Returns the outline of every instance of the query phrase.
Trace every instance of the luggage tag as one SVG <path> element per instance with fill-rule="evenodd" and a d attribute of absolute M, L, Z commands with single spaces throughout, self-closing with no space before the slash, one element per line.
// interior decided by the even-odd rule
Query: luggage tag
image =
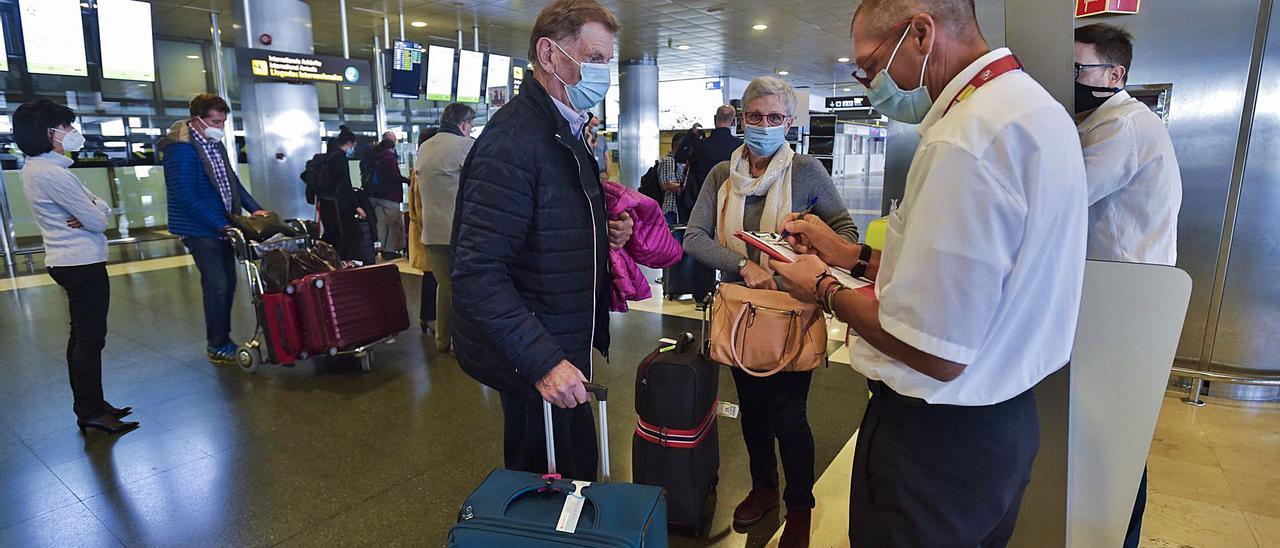
<path fill-rule="evenodd" d="M 717 415 L 733 419 L 738 418 L 739 412 L 739 406 L 728 402 L 720 401 L 717 406 L 718 406 Z"/>
<path fill-rule="evenodd" d="M 574 492 L 567 495 L 556 529 L 558 532 L 575 533 L 576 529 L 585 501 L 584 489 L 591 484 L 591 482 L 579 481 L 573 481 L 575 488 Z"/>
<path fill-rule="evenodd" d="M 664 338 L 659 340 L 660 345 L 661 344 L 665 346 L 660 347 L 658 351 L 659 353 L 663 353 L 670 352 L 675 350 L 677 346 L 677 341 L 669 338 Z"/>

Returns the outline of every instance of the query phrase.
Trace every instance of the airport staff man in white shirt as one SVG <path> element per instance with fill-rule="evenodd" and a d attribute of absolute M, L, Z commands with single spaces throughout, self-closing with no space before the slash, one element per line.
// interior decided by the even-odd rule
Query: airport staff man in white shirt
<path fill-rule="evenodd" d="M 873 395 L 857 436 L 852 480 L 849 535 L 852 546 L 1004 546 L 1011 536 L 1040 438 L 1032 387 L 1068 362 L 1074 336 L 1084 269 L 1087 214 L 1085 172 L 1075 128 L 1066 109 L 1028 75 L 1007 48 L 992 50 L 979 31 L 972 0 L 863 0 L 853 20 L 854 58 L 876 110 L 896 120 L 920 125 L 921 141 L 909 170 L 903 203 L 890 218 L 884 253 L 878 258 L 853 244 L 842 245 L 810 216 L 785 226 L 812 255 L 791 265 L 774 264 L 793 296 L 829 307 L 861 337 L 852 348 L 851 364 L 868 379 Z M 845 289 L 828 274 L 823 258 L 835 266 L 876 272 L 876 298 Z"/>
<path fill-rule="evenodd" d="M 1143 103 L 1133 98 L 1123 89 L 1133 55 L 1132 36 L 1123 29 L 1105 24 L 1096 24 L 1076 29 L 1075 58 L 1076 82 L 1076 119 L 1085 159 L 1089 193 L 1089 215 L 1088 256 L 1092 259 L 1173 265 L 1177 255 L 1177 220 L 1182 199 L 1182 189 L 1179 168 L 1170 136 L 1163 122 Z"/>
<path fill-rule="evenodd" d="M 1175 264 L 1177 255 L 1177 224 L 1182 198 L 1182 188 L 1179 168 L 1170 136 L 1162 120 L 1145 105 L 1124 91 L 1133 55 L 1132 35 L 1122 28 L 1100 23 L 1075 29 L 1076 116 L 1088 176 L 1089 208 L 1088 257 L 1092 259 L 1170 265 Z M 1141 525 L 1146 503 L 1146 473 L 1144 469 L 1124 546 L 1137 548 L 1141 537 Z"/>

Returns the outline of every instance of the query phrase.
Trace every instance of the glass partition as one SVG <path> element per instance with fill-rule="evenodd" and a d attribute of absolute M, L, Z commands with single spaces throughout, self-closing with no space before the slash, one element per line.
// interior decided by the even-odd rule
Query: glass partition
<path fill-rule="evenodd" d="M 198 43 L 163 40 L 156 40 L 156 52 L 158 77 L 162 83 L 163 98 L 168 101 L 188 102 L 192 98 L 209 90 L 206 66 L 204 59 L 204 47 Z"/>

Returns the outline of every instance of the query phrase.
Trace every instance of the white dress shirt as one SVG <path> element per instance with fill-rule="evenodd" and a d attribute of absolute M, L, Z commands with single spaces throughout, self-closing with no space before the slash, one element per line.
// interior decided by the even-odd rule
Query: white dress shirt
<path fill-rule="evenodd" d="M 1085 173 L 1076 127 L 1064 108 L 1024 71 L 1010 71 L 988 82 L 944 114 L 950 102 L 982 68 L 1010 52 L 1002 47 L 975 61 L 947 85 L 919 128 L 922 138 L 908 173 L 904 201 L 890 218 L 876 288 L 880 304 L 878 316 L 884 330 L 914 348 L 968 367 L 952 382 L 939 382 L 885 355 L 862 338 L 852 346 L 853 367 L 870 379 L 880 380 L 898 393 L 935 403 L 970 406 L 998 404 L 1024 392 L 1068 362 L 1074 336 L 1084 269 L 1087 213 Z"/>
<path fill-rule="evenodd" d="M 1177 257 L 1177 220 L 1182 199 L 1182 186 L 1178 164 L 1169 134 L 1161 119 L 1144 104 L 1121 90 L 1081 122 L 1078 129 L 1084 155 L 1088 182 L 1089 220 L 1087 253 L 1090 259 L 1174 265 Z"/>

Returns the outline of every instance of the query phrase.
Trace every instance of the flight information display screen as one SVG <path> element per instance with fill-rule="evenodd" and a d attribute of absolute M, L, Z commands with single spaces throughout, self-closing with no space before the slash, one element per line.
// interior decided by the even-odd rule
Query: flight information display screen
<path fill-rule="evenodd" d="M 98 0 L 99 33 L 101 46 L 103 78 L 155 82 L 155 73 L 151 3 L 133 0 Z"/>
<path fill-rule="evenodd" d="M 29 73 L 73 76 L 88 76 L 87 64 L 80 4 L 79 0 L 20 0 L 19 7 Z"/>
<path fill-rule="evenodd" d="M 410 41 L 394 40 L 390 65 L 390 89 L 392 98 L 409 99 L 419 99 L 421 92 L 423 71 L 422 67 L 425 50 L 422 44 Z"/>
<path fill-rule="evenodd" d="M 445 47 L 432 45 L 428 47 L 428 60 L 426 92 L 428 100 L 439 101 L 453 101 L 454 48 Z"/>
<path fill-rule="evenodd" d="M 457 101 L 464 103 L 479 103 L 483 101 L 482 81 L 484 54 L 476 51 L 463 50 L 459 51 Z"/>

